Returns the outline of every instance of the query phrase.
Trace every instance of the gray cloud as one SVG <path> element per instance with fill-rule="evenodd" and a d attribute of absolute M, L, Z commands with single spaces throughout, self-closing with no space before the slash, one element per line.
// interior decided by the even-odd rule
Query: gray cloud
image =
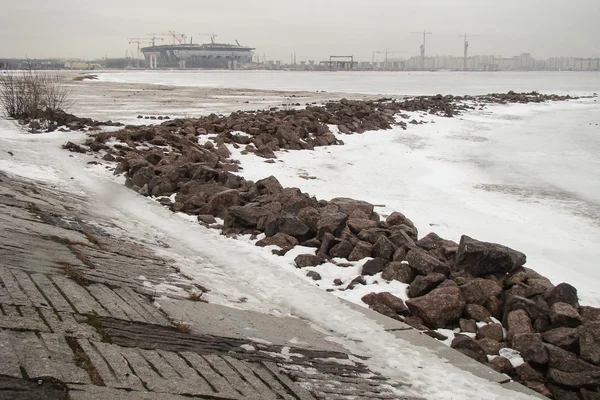
<path fill-rule="evenodd" d="M 219 1 L 191 0 L 165 1 L 143 0 L 59 0 L 52 2 L 37 0 L 23 0 L 7 5 L 5 0 L 0 10 L 0 57 L 78 57 L 87 58 L 124 56 L 126 49 L 135 50 L 135 45 L 128 44 L 127 37 L 142 37 L 151 32 L 181 31 L 193 37 L 195 42 L 206 42 L 209 38 L 198 34 L 216 32 L 219 41 L 232 42 L 236 39 L 272 59 L 289 60 L 291 53 L 296 52 L 298 60 L 324 59 L 331 54 L 352 54 L 361 60 L 370 60 L 373 51 L 386 49 L 404 51 L 400 56 L 417 55 L 422 37 L 409 32 L 426 29 L 434 33 L 428 37 L 427 54 L 462 55 L 462 42 L 458 35 L 464 32 L 480 35 L 470 39 L 471 54 L 513 55 L 528 51 L 538 58 L 560 55 L 590 57 L 600 57 L 600 46 L 597 39 L 600 35 L 600 9 L 596 0 L 505 0 L 501 2 L 489 0 L 427 0 L 423 1 L 387 0 L 223 0 Z"/>

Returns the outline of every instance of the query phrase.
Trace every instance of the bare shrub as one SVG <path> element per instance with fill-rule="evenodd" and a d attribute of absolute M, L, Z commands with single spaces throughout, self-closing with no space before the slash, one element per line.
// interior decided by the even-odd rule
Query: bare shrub
<path fill-rule="evenodd" d="M 25 70 L 27 71 L 5 72 L 0 73 L 0 104 L 6 116 L 20 120 L 45 119 L 51 121 L 57 112 L 66 110 L 72 103 L 70 91 L 58 74 L 41 71 Z"/>

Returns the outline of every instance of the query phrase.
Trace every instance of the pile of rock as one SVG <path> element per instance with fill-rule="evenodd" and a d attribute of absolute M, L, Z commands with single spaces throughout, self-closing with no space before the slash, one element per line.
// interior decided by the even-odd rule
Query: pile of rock
<path fill-rule="evenodd" d="M 19 121 L 20 123 L 28 128 L 30 133 L 52 132 L 58 129 L 64 131 L 75 131 L 92 130 L 97 129 L 101 126 L 120 126 L 124 125 L 118 122 L 108 121 L 103 122 L 94 120 L 90 118 L 82 118 L 59 109 L 60 110 L 40 112 L 39 118 Z"/>
<path fill-rule="evenodd" d="M 275 151 L 313 149 L 318 146 L 323 146 L 343 144 L 331 131 L 329 127 L 333 125 L 337 126 L 338 131 L 345 134 L 360 133 L 370 130 L 388 129 L 393 126 L 400 126 L 406 130 L 407 123 L 397 115 L 409 118 L 401 112 L 423 112 L 435 115 L 451 117 L 466 109 L 471 109 L 486 103 L 559 101 L 571 98 L 553 95 L 525 94 L 510 92 L 506 94 L 495 94 L 484 96 L 423 96 L 398 101 L 391 99 L 385 99 L 364 101 L 343 99 L 335 102 L 329 102 L 322 106 L 307 105 L 305 109 L 280 110 L 276 108 L 263 111 L 234 112 L 227 116 L 210 115 L 205 117 L 168 120 L 159 125 L 151 126 L 127 126 L 119 132 L 99 136 L 95 142 L 102 143 L 113 136 L 122 141 L 145 141 L 155 145 L 180 141 L 174 136 L 186 138 L 188 142 L 197 142 L 196 136 L 211 135 L 218 146 L 224 143 L 244 146 L 243 151 L 253 153 L 265 158 L 275 158 Z M 83 120 L 76 123 L 92 126 L 98 122 Z M 71 122 L 67 121 L 63 124 L 70 126 Z M 410 123 L 418 123 L 415 119 Z M 109 121 L 103 125 L 111 125 Z"/>
<path fill-rule="evenodd" d="M 463 236 L 458 244 L 439 238 L 433 232 L 413 243 L 402 263 L 394 262 L 383 263 L 383 279 L 395 279 L 409 284 L 407 293 L 410 298 L 405 304 L 390 293 L 370 294 L 364 297 L 363 301 L 379 312 L 424 330 L 440 328 L 456 329 L 472 335 L 458 334 L 452 341 L 452 347 L 475 359 L 511 376 L 531 388 L 545 395 L 559 399 L 578 399 L 576 392 L 584 399 L 597 398 L 600 385 L 600 309 L 578 305 L 577 289 L 565 283 L 555 286 L 546 278 L 523 266 L 526 259 L 524 254 L 501 245 L 483 242 Z M 519 351 L 526 363 L 514 368 L 508 359 L 498 355 L 504 347 Z M 497 356 L 488 363 L 488 356 Z"/>

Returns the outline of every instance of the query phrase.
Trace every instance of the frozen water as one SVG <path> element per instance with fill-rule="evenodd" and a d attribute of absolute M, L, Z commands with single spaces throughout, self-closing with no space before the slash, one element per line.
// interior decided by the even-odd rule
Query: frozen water
<path fill-rule="evenodd" d="M 229 88 L 284 91 L 321 91 L 369 94 L 418 95 L 451 94 L 456 95 L 514 91 L 537 91 L 546 93 L 577 94 L 589 94 L 600 91 L 600 74 L 595 72 L 431 72 L 348 72 L 344 71 L 330 72 L 251 71 L 160 71 L 126 72 L 100 72 L 99 80 L 119 83 L 152 84 L 184 87 Z"/>

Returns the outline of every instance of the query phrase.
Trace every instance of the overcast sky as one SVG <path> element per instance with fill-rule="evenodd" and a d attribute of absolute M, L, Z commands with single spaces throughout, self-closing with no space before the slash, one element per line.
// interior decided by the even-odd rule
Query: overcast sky
<path fill-rule="evenodd" d="M 470 40 L 470 54 L 489 54 L 508 56 L 529 52 L 537 59 L 555 56 L 600 57 L 600 0 L 286 0 L 161 0 L 0 0 L 0 57 L 26 57 L 33 58 L 52 57 L 77 58 L 124 57 L 127 50 L 136 52 L 136 45 L 128 44 L 128 37 L 145 37 L 148 33 L 176 31 L 192 36 L 195 42 L 208 42 L 210 38 L 199 34 L 218 33 L 217 41 L 231 43 L 236 39 L 242 44 L 254 47 L 259 55 L 265 54 L 268 59 L 290 60 L 290 54 L 295 52 L 298 60 L 322 60 L 331 55 L 354 55 L 358 60 L 370 61 L 374 51 L 402 51 L 394 56 L 405 57 L 418 54 L 423 35 L 410 33 L 426 29 L 434 34 L 427 36 L 427 55 L 462 55 L 463 44 L 458 35 L 464 33 L 475 35 Z"/>

